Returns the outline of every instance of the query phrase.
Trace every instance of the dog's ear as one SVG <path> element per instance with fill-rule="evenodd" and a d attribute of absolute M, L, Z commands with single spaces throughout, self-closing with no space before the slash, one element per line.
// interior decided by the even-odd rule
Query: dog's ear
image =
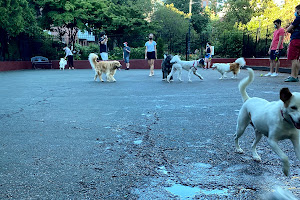
<path fill-rule="evenodd" d="M 280 98 L 284 103 L 286 108 L 288 105 L 289 101 L 292 96 L 292 94 L 288 88 L 282 88 L 280 91 Z"/>

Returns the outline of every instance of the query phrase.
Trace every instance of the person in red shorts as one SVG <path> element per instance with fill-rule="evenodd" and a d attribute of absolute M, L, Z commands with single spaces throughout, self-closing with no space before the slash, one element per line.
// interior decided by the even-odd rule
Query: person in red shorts
<path fill-rule="evenodd" d="M 300 5 L 297 5 L 295 8 L 295 17 L 296 17 L 292 24 L 287 28 L 287 32 L 291 33 L 291 39 L 288 50 L 288 60 L 290 60 L 292 61 L 292 65 L 291 76 L 284 80 L 286 82 L 299 82 L 298 75 L 300 67 L 300 61 L 299 63 L 300 53 Z"/>
<path fill-rule="evenodd" d="M 283 28 L 281 26 L 281 21 L 282 20 L 278 19 L 274 21 L 273 21 L 275 29 L 276 29 L 273 34 L 273 39 L 272 41 L 268 52 L 270 56 L 270 72 L 264 75 L 265 76 L 271 76 L 273 77 L 278 76 L 278 72 L 280 64 L 280 63 L 279 59 L 283 48 L 283 40 L 285 32 Z M 275 67 L 275 72 L 273 72 L 273 71 Z"/>

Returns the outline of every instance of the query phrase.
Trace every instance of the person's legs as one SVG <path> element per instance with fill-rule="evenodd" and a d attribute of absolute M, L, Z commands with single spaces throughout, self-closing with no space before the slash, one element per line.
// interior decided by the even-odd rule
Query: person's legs
<path fill-rule="evenodd" d="M 71 69 L 74 69 L 73 58 L 73 56 L 71 54 L 68 59 L 70 59 L 70 63 L 69 61 L 71 67 L 73 68 Z"/>
<path fill-rule="evenodd" d="M 297 78 L 298 76 L 300 65 L 299 60 L 292 60 L 292 64 L 291 75 L 293 78 Z"/>
<path fill-rule="evenodd" d="M 204 65 L 204 69 L 208 69 L 208 65 L 209 59 L 207 58 L 205 58 L 206 68 Z"/>
<path fill-rule="evenodd" d="M 270 60 L 270 73 L 272 74 L 274 70 L 275 60 Z"/>
<path fill-rule="evenodd" d="M 150 73 L 153 77 L 154 73 L 154 59 L 151 59 L 150 62 Z"/>
<path fill-rule="evenodd" d="M 300 65 L 299 61 L 300 53 L 300 39 L 293 39 L 290 43 L 288 49 L 288 60 L 291 60 L 292 62 L 291 76 L 286 79 L 285 78 L 285 82 L 297 82 L 299 81 L 298 76 Z"/>
<path fill-rule="evenodd" d="M 151 71 L 151 59 L 148 59 L 148 64 L 150 69 L 150 73 L 149 76 L 152 76 Z"/>
<path fill-rule="evenodd" d="M 269 58 L 270 64 L 270 71 L 266 74 L 263 76 L 271 76 L 273 73 L 275 65 L 276 65 L 275 60 L 275 50 L 271 50 L 270 55 L 270 60 Z"/>
<path fill-rule="evenodd" d="M 280 65 L 280 61 L 279 60 L 275 62 L 275 73 L 278 74 Z"/>
<path fill-rule="evenodd" d="M 130 66 L 129 61 L 129 57 L 125 57 L 124 61 L 125 59 L 126 69 L 128 70 Z"/>

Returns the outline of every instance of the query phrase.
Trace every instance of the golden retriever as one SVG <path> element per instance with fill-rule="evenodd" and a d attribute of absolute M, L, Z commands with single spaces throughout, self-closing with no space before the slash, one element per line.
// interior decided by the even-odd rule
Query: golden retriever
<path fill-rule="evenodd" d="M 114 77 L 115 74 L 117 69 L 121 68 L 122 66 L 119 61 L 97 61 L 98 57 L 95 53 L 91 53 L 88 59 L 91 65 L 95 72 L 95 75 L 94 80 L 96 81 L 98 75 L 101 82 L 104 82 L 102 78 L 102 73 L 105 73 L 108 82 L 116 82 L 115 78 Z"/>

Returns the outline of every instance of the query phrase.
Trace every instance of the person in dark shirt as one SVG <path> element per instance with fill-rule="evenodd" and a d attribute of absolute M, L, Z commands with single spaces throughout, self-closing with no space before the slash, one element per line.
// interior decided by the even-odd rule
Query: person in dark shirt
<path fill-rule="evenodd" d="M 122 43 L 124 44 L 123 53 L 123 59 L 126 65 L 126 69 L 124 70 L 129 70 L 130 62 L 129 64 L 130 51 L 130 47 L 129 47 L 127 42 Z"/>
<path fill-rule="evenodd" d="M 300 4 L 295 7 L 295 19 L 292 23 L 287 29 L 287 32 L 291 33 L 291 40 L 288 49 L 288 60 L 290 60 L 292 61 L 292 65 L 291 76 L 284 80 L 286 82 L 299 82 L 298 75 L 300 67 L 300 61 L 299 63 L 300 53 Z"/>
<path fill-rule="evenodd" d="M 100 47 L 100 55 L 102 60 L 108 60 L 108 50 L 107 46 L 108 38 L 105 32 L 101 32 L 100 35 L 99 43 Z"/>

